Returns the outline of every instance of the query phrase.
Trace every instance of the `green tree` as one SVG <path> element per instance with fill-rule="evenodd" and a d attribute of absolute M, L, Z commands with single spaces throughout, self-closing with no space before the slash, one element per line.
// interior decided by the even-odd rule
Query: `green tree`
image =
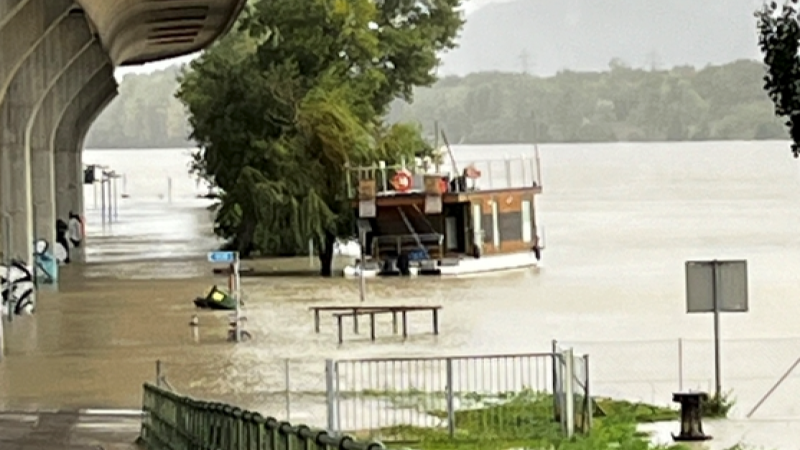
<path fill-rule="evenodd" d="M 445 77 L 429 87 L 425 86 L 414 89 L 414 103 L 405 102 L 402 95 L 395 97 L 384 117 L 388 123 L 415 122 L 423 127 L 426 136 L 433 136 L 434 123 L 438 122 L 453 143 L 485 144 L 530 142 L 538 135 L 532 131 L 531 112 L 537 116 L 539 142 L 570 142 L 682 140 L 776 139 L 785 138 L 785 121 L 775 116 L 775 107 L 764 89 L 764 64 L 759 61 L 744 60 L 701 68 L 676 67 L 669 70 L 651 71 L 630 67 L 618 60 L 613 60 L 608 71 L 591 73 L 565 72 L 546 78 L 517 73 L 476 73 L 461 77 L 453 76 Z M 95 125 L 88 142 L 91 147 L 122 148 L 148 148 L 189 147 L 189 130 L 184 104 L 170 96 L 178 87 L 178 69 L 170 68 L 148 74 L 128 75 L 121 82 L 120 95 Z M 252 58 L 259 45 L 259 39 L 243 32 L 249 47 L 240 50 Z M 252 70 L 261 70 L 257 63 Z"/>
<path fill-rule="evenodd" d="M 791 150 L 796 158 L 800 156 L 800 90 L 797 85 L 800 81 L 800 58 L 797 54 L 800 50 L 800 23 L 798 23 L 798 9 L 797 0 L 788 0 L 781 9 L 775 1 L 765 3 L 762 9 L 755 14 L 758 19 L 759 43 L 767 69 L 767 74 L 764 78 L 764 88 L 769 95 L 775 106 L 775 114 L 780 117 L 785 117 L 790 136 L 792 140 Z"/>
<path fill-rule="evenodd" d="M 254 251 L 264 254 L 292 254 L 302 250 L 309 239 L 313 239 L 318 247 L 323 275 L 330 275 L 335 238 L 352 234 L 353 208 L 347 196 L 345 167 L 382 160 L 393 161 L 430 151 L 415 125 L 384 125 L 383 119 L 393 99 L 411 100 L 414 87 L 433 84 L 438 53 L 454 47 L 454 40 L 463 23 L 458 10 L 461 0 L 384 0 L 266 0 L 253 3 L 243 16 L 239 28 L 192 63 L 182 77 L 178 98 L 188 107 L 193 139 L 200 145 L 193 171 L 222 189 L 221 204 L 217 214 L 216 231 L 245 256 Z"/>

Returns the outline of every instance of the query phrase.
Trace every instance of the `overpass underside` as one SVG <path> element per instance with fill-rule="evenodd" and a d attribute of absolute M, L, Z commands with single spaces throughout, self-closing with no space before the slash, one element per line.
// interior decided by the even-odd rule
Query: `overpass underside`
<path fill-rule="evenodd" d="M 64 233 L 55 226 L 59 220 L 69 225 L 71 215 L 83 216 L 83 168 L 81 156 L 85 137 L 94 120 L 117 95 L 117 83 L 114 78 L 114 69 L 120 66 L 141 64 L 191 53 L 205 48 L 229 29 L 245 4 L 242 0 L 0 0 L 0 210 L 2 214 L 0 248 L 6 261 L 13 258 L 33 267 L 37 242 L 45 241 L 52 250 L 69 235 L 76 237 L 74 229 Z M 83 261 L 85 256 L 81 242 L 67 242 L 71 261 Z"/>

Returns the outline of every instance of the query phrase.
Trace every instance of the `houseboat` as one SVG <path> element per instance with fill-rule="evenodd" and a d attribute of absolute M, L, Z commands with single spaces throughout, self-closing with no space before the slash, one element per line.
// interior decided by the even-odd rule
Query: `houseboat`
<path fill-rule="evenodd" d="M 380 162 L 373 166 L 348 168 L 348 191 L 358 223 L 359 241 L 363 249 L 362 257 L 354 259 L 343 271 L 346 277 L 373 276 L 404 276 L 427 275 L 454 276 L 536 267 L 544 247 L 538 232 L 535 208 L 536 196 L 542 192 L 538 153 L 535 158 L 521 158 L 473 162 L 462 169 L 453 163 L 446 172 L 437 164 L 419 160 L 412 164 L 401 163 L 393 166 Z"/>

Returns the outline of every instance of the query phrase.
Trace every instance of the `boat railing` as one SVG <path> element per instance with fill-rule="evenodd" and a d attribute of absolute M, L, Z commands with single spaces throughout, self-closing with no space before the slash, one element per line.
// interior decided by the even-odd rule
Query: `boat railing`
<path fill-rule="evenodd" d="M 427 233 L 414 235 L 413 234 L 393 235 L 388 235 L 376 236 L 373 241 L 373 254 L 379 256 L 380 252 L 390 245 L 393 247 L 397 255 L 407 253 L 411 255 L 413 259 L 427 259 L 427 248 L 431 246 L 441 247 L 444 241 L 444 235 L 439 233 Z M 408 245 L 413 245 L 417 249 L 408 250 Z"/>
<path fill-rule="evenodd" d="M 538 157 L 521 156 L 510 158 L 478 160 L 455 164 L 438 164 L 425 159 L 418 159 L 412 163 L 402 163 L 391 165 L 382 162 L 369 166 L 348 167 L 347 172 L 348 195 L 352 198 L 357 197 L 360 180 L 374 180 L 376 196 L 389 196 L 405 193 L 419 193 L 425 191 L 425 176 L 440 176 L 446 183 L 446 192 L 465 193 L 477 191 L 523 188 L 542 188 Z M 399 172 L 405 170 L 411 174 L 411 188 L 401 192 L 394 187 L 392 181 Z"/>

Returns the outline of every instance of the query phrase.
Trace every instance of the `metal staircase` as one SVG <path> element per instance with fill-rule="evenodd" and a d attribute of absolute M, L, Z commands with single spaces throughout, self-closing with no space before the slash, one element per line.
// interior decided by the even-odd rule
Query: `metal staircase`
<path fill-rule="evenodd" d="M 423 244 L 418 234 L 409 220 L 402 207 L 397 207 L 398 211 L 409 232 L 412 234 L 420 251 L 424 253 L 424 259 L 431 259 L 426 247 Z"/>

